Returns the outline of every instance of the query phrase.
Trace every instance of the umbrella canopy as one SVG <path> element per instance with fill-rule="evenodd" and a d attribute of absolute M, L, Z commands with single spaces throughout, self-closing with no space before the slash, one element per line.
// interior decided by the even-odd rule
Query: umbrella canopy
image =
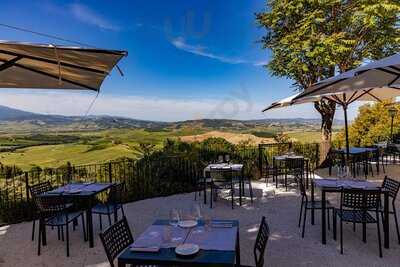
<path fill-rule="evenodd" d="M 44 89 L 65 89 L 88 90 L 99 91 L 103 81 L 122 57 L 127 55 L 126 51 L 91 49 L 74 47 L 8 42 L 0 42 L 0 88 L 21 88 Z"/>
<path fill-rule="evenodd" d="M 400 54 L 397 54 L 372 62 L 330 78 L 321 81 L 308 88 L 301 94 L 293 99 L 296 101 L 304 98 L 308 98 L 312 96 L 317 96 L 323 99 L 329 99 L 342 106 L 344 110 L 345 124 L 346 145 L 347 155 L 349 155 L 348 126 L 347 119 L 347 109 L 348 105 L 357 100 L 372 101 L 379 101 L 392 99 L 400 95 Z"/>
<path fill-rule="evenodd" d="M 340 104 L 349 104 L 357 100 L 372 101 L 380 101 L 394 98 L 400 95 L 400 54 L 394 54 L 394 55 L 375 61 L 338 75 L 324 80 L 314 84 L 308 88 L 293 100 L 300 100 L 302 97 L 317 96 L 328 98 Z"/>
<path fill-rule="evenodd" d="M 267 111 L 272 109 L 285 107 L 294 105 L 299 104 L 311 103 L 319 100 L 319 97 L 305 97 L 298 100 L 294 100 L 295 98 L 301 94 L 302 93 L 298 93 L 294 95 L 293 95 L 278 101 L 274 102 L 269 106 L 262 111 L 263 112 Z"/>

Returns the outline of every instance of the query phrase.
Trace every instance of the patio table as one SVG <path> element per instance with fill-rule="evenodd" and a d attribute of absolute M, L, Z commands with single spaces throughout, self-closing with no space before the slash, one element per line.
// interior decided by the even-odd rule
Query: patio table
<path fill-rule="evenodd" d="M 210 172 L 212 168 L 214 168 L 218 169 L 218 168 L 222 169 L 226 168 L 227 169 L 231 168 L 233 172 L 235 172 L 240 173 L 239 192 L 239 201 L 241 206 L 242 204 L 242 194 L 244 194 L 244 175 L 243 170 L 244 172 L 243 164 L 223 163 L 214 163 L 206 166 L 203 171 L 204 173 L 204 178 L 206 181 L 207 174 L 208 173 Z M 206 205 L 206 190 L 207 184 L 205 180 L 204 184 L 205 185 L 204 190 L 204 202 Z"/>
<path fill-rule="evenodd" d="M 276 172 L 277 174 L 278 172 L 278 167 L 280 167 L 280 164 L 285 164 L 286 161 L 292 159 L 303 159 L 305 164 L 306 178 L 306 187 L 308 190 L 309 186 L 309 176 L 310 160 L 301 155 L 293 155 L 283 154 L 285 155 L 281 155 L 275 156 L 273 158 L 273 164 L 274 176 Z M 276 176 L 275 179 L 277 178 Z"/>
<path fill-rule="evenodd" d="M 379 174 L 380 167 L 379 164 L 379 153 L 378 148 L 358 147 L 350 147 L 349 150 L 349 155 L 351 156 L 353 164 L 352 173 L 353 173 L 353 177 L 356 177 L 356 171 L 355 162 L 357 157 L 360 157 L 364 155 L 368 152 L 376 153 L 376 166 L 377 174 Z M 344 162 L 345 157 L 346 153 L 346 149 L 336 149 L 332 150 L 333 153 L 337 153 L 342 155 L 342 162 Z M 368 175 L 368 168 L 366 168 L 365 171 L 365 175 Z M 329 169 L 329 173 L 331 176 L 331 165 Z M 364 160 L 368 160 L 366 158 L 366 156 Z"/>
<path fill-rule="evenodd" d="M 198 226 L 189 229 L 185 229 L 175 226 L 169 225 L 169 220 L 157 220 L 129 247 L 118 257 L 118 267 L 124 267 L 129 264 L 136 265 L 156 265 L 179 266 L 233 266 L 235 265 L 240 266 L 239 224 L 238 220 L 216 220 L 211 222 L 210 226 L 205 227 L 203 221 L 199 221 Z M 189 257 L 181 257 L 175 254 L 175 250 L 176 246 L 185 243 L 193 243 L 199 245 L 200 250 L 196 255 Z M 142 252 L 132 251 L 131 247 L 142 247 L 147 244 L 149 246 L 158 246 L 160 249 L 156 252 Z M 231 224 L 232 227 L 212 226 L 214 222 L 225 222 Z M 169 240 L 181 240 L 172 242 L 164 240 L 167 231 L 170 236 Z M 151 242 L 148 238 L 152 238 Z"/>
<path fill-rule="evenodd" d="M 85 200 L 87 204 L 86 215 L 88 236 L 89 240 L 89 246 L 90 248 L 94 247 L 93 221 L 92 214 L 92 207 L 93 201 L 96 195 L 109 189 L 112 187 L 113 183 L 72 183 L 60 187 L 51 191 L 45 193 L 41 195 L 46 197 L 57 196 L 63 195 L 61 196 L 71 199 L 78 199 Z M 43 231 L 43 245 L 46 245 L 46 233 L 47 232 Z M 113 215 L 116 216 L 116 214 Z"/>
<path fill-rule="evenodd" d="M 322 244 L 326 244 L 326 193 L 340 193 L 342 188 L 351 188 L 368 190 L 369 189 L 376 189 L 381 187 L 376 184 L 365 180 L 332 179 L 312 179 L 311 194 L 311 201 L 314 201 L 314 187 L 320 188 L 321 192 L 321 229 L 322 231 L 321 236 L 322 240 Z M 384 219 L 383 223 L 384 237 L 384 247 L 389 249 L 389 193 L 385 190 L 381 190 L 384 197 L 384 203 L 383 207 Z M 311 219 L 313 225 L 314 223 L 314 209 L 311 212 Z"/>

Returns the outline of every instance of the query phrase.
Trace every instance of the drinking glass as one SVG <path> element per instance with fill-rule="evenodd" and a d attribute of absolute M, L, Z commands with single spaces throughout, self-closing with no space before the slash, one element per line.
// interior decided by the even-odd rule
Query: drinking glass
<path fill-rule="evenodd" d="M 198 221 L 202 218 L 201 209 L 200 205 L 196 203 L 192 205 L 191 210 L 191 214 L 193 218 L 194 219 Z"/>
<path fill-rule="evenodd" d="M 180 215 L 178 210 L 176 209 L 171 209 L 170 212 L 170 216 L 169 221 L 170 225 L 175 226 L 175 227 L 178 226 L 180 219 Z"/>

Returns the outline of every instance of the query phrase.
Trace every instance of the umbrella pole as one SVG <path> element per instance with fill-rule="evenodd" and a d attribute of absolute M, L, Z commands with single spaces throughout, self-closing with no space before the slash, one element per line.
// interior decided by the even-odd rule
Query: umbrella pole
<path fill-rule="evenodd" d="M 344 104 L 343 107 L 344 112 L 345 126 L 345 135 L 346 147 L 346 151 L 347 161 L 349 158 L 349 142 L 348 127 L 347 110 L 347 104 Z"/>

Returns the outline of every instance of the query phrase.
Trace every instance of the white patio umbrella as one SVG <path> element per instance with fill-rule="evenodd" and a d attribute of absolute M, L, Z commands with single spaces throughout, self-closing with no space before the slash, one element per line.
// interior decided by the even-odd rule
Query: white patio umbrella
<path fill-rule="evenodd" d="M 347 110 L 348 106 L 355 101 L 359 100 L 366 101 L 376 101 L 391 100 L 400 95 L 400 54 L 397 54 L 375 61 L 338 75 L 321 81 L 306 89 L 304 92 L 293 99 L 294 101 L 298 101 L 304 98 L 308 98 L 313 96 L 331 100 L 343 107 L 345 120 L 346 150 L 348 156 L 349 152 L 348 129 Z"/>
<path fill-rule="evenodd" d="M 126 51 L 109 50 L 59 46 L 51 45 L 23 43 L 0 41 L 0 88 L 18 88 L 41 89 L 60 89 L 91 90 L 99 92 L 101 85 L 104 80 L 121 58 L 127 55 Z"/>
<path fill-rule="evenodd" d="M 264 112 L 273 109 L 285 107 L 299 104 L 312 103 L 317 101 L 320 99 L 317 95 L 317 97 L 311 96 L 313 97 L 306 97 L 296 100 L 294 100 L 295 98 L 301 94 L 302 93 L 298 93 L 294 95 L 288 97 L 272 103 L 271 105 L 261 111 Z"/>

